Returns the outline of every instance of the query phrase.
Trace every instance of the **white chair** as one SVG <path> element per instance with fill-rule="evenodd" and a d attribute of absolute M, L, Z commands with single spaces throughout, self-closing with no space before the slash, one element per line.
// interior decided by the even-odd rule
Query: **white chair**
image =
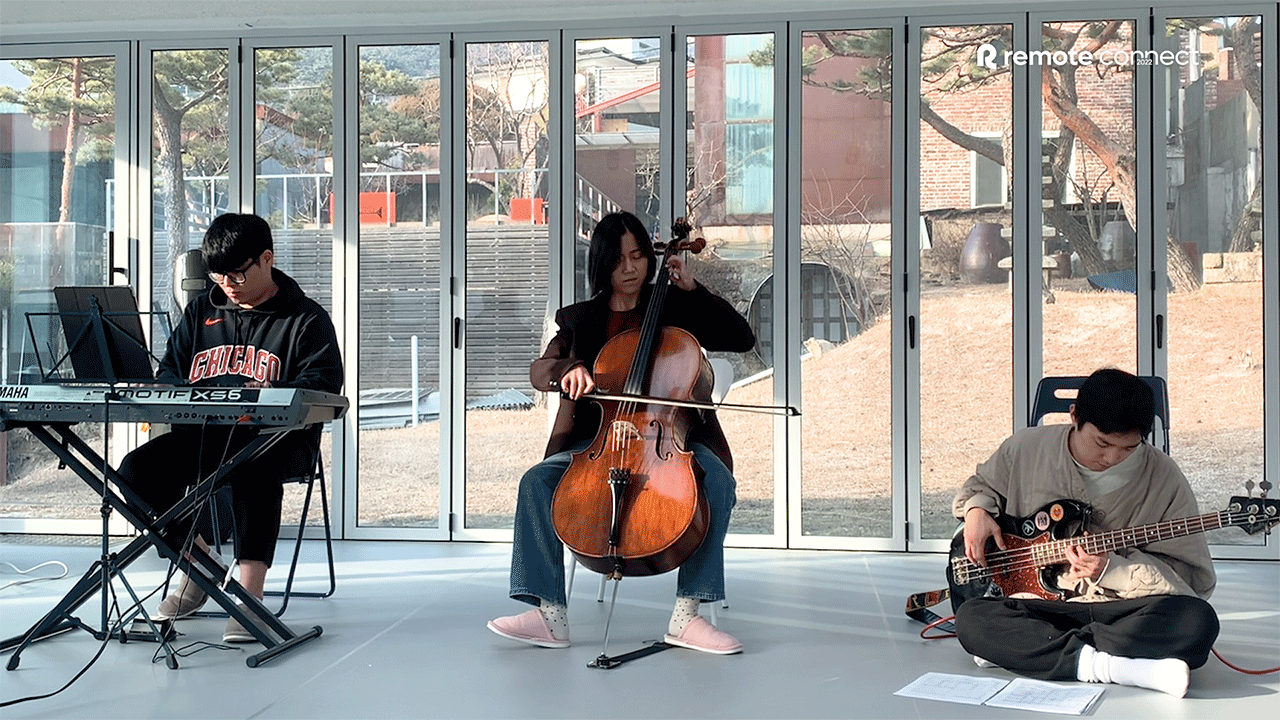
<path fill-rule="evenodd" d="M 727 359 L 719 358 L 710 358 L 709 363 L 713 369 L 714 380 L 711 399 L 713 403 L 720 403 L 730 390 L 735 378 L 732 364 Z"/>
<path fill-rule="evenodd" d="M 567 575 L 566 584 L 566 606 L 571 596 L 576 569 L 579 564 L 571 552 L 566 548 Z M 603 602 L 607 584 L 607 576 L 602 573 L 597 598 L 597 602 Z M 709 604 L 711 621 L 713 625 L 718 625 L 718 616 L 716 603 Z M 726 609 L 728 608 L 727 597 L 721 601 L 720 606 Z"/>
<path fill-rule="evenodd" d="M 708 360 L 712 368 L 714 381 L 711 400 L 714 404 L 722 401 L 731 387 L 734 379 L 734 372 L 732 364 L 728 360 L 721 358 L 712 358 Z M 566 601 L 571 595 L 576 569 L 579 563 L 570 551 L 566 548 L 567 577 L 566 582 Z M 606 589 L 607 577 L 602 573 L 597 598 L 597 602 L 603 602 Z M 718 615 L 716 606 L 713 602 L 710 606 L 711 623 L 718 625 Z M 727 597 L 720 602 L 720 607 L 728 608 Z"/>

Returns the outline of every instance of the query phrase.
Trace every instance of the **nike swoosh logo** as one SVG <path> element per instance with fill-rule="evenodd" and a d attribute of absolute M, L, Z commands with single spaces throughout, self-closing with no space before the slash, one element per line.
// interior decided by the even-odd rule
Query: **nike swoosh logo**
<path fill-rule="evenodd" d="M 204 326 L 213 326 L 219 324 L 223 322 L 223 318 L 208 318 L 204 320 Z"/>

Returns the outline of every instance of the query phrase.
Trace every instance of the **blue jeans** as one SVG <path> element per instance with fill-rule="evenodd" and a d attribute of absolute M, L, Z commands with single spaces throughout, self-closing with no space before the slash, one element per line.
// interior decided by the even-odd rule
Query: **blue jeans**
<path fill-rule="evenodd" d="M 572 453 L 584 449 L 584 445 L 548 457 L 525 473 L 520 482 L 515 516 L 513 552 L 510 577 L 510 597 L 534 605 L 542 600 L 567 606 L 563 545 L 554 529 L 551 513 L 554 492 L 570 463 Z M 709 526 L 703 542 L 679 568 L 677 582 L 677 596 L 716 602 L 724 598 L 724 542 L 733 508 L 736 503 L 736 481 L 720 459 L 704 445 L 692 442 L 690 449 L 704 474 L 702 481 L 710 513 Z"/>

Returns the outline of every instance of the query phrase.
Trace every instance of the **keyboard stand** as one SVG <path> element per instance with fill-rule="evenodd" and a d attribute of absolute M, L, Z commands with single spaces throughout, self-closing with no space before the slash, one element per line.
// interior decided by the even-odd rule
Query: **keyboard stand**
<path fill-rule="evenodd" d="M 324 630 L 318 625 L 301 634 L 295 633 L 235 580 L 229 580 L 224 591 L 220 584 L 222 570 L 209 555 L 193 545 L 191 553 L 199 566 L 194 568 L 180 548 L 176 547 L 157 531 L 176 520 L 194 516 L 203 498 L 235 467 L 267 450 L 296 427 L 264 427 L 251 442 L 202 480 L 173 507 L 152 523 L 146 504 L 120 482 L 117 472 L 104 462 L 103 458 L 76 434 L 69 423 L 12 422 L 11 427 L 25 427 L 141 533 L 118 552 L 112 554 L 105 570 L 101 560 L 95 563 L 57 605 L 26 632 L 0 642 L 0 652 L 15 649 L 6 669 L 17 669 L 23 649 L 36 642 L 74 629 L 84 629 L 100 640 L 111 634 L 123 640 L 140 639 L 123 627 L 123 622 L 113 628 L 93 629 L 72 614 L 96 593 L 112 591 L 104 586 L 152 546 L 173 563 L 256 638 L 265 649 L 245 659 L 251 669 L 320 636 Z M 169 637 L 168 623 L 160 623 L 161 642 Z M 177 667 L 173 655 L 169 655 L 169 668 Z"/>

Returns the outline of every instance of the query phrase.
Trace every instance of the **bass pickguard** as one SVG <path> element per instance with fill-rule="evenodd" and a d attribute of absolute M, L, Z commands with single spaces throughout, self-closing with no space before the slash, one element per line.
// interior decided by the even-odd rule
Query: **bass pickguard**
<path fill-rule="evenodd" d="M 1043 599 L 1063 599 L 1064 593 L 1055 587 L 1054 578 L 1060 573 L 1061 563 L 1005 563 L 990 560 L 986 568 L 974 564 L 965 556 L 963 532 L 959 530 L 951 543 L 950 558 L 946 571 L 953 611 L 969 599 L 986 596 L 1007 597 L 1017 594 L 1030 594 Z M 1026 550 L 1023 556 L 1035 557 L 1038 548 L 1054 541 L 1082 534 L 1091 512 L 1087 504 L 1072 500 L 1058 500 L 1023 518 L 1005 515 L 996 518 L 1008 551 Z M 988 541 L 987 558 L 998 557 L 999 549 L 993 539 Z"/>

